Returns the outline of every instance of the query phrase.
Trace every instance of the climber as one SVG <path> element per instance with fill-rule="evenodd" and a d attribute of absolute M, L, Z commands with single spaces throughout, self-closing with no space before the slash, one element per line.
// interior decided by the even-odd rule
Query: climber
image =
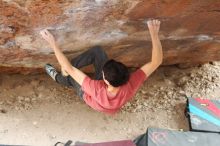
<path fill-rule="evenodd" d="M 61 73 L 58 73 L 52 65 L 48 64 L 45 65 L 46 72 L 58 83 L 67 86 L 71 86 L 76 89 L 77 95 L 88 105 L 94 109 L 98 111 L 110 114 L 114 114 L 128 101 L 134 96 L 136 92 L 142 84 L 159 66 L 162 62 L 163 57 L 162 48 L 158 33 L 159 33 L 160 24 L 160 20 L 149 20 L 147 23 L 152 41 L 152 56 L 151 61 L 143 66 L 132 73 L 129 73 L 128 68 L 123 64 L 119 62 L 112 59 L 109 60 L 105 52 L 99 47 L 94 47 L 83 53 L 69 62 L 58 46 L 53 35 L 47 30 L 42 30 L 40 33 L 42 36 L 49 44 L 52 48 L 58 61 L 61 66 Z M 84 66 L 91 65 L 89 64 L 93 64 L 95 69 L 95 76 L 93 80 L 79 69 Z"/>

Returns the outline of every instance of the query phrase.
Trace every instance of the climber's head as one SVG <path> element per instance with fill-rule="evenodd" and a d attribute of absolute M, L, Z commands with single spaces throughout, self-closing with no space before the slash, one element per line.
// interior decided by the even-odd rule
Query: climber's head
<path fill-rule="evenodd" d="M 108 61 L 104 64 L 103 69 L 103 78 L 106 84 L 109 85 L 109 84 L 113 86 L 114 87 L 118 87 L 126 83 L 129 79 L 129 72 L 127 67 L 123 64 L 112 59 Z"/>

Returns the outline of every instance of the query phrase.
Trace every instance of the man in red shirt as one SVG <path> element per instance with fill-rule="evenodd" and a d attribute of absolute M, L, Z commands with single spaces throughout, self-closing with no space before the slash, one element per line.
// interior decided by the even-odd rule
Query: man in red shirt
<path fill-rule="evenodd" d="M 75 58 L 69 62 L 57 45 L 55 40 L 52 34 L 48 30 L 44 30 L 40 32 L 42 36 L 50 45 L 53 49 L 56 57 L 63 71 L 63 74 L 57 72 L 53 66 L 49 64 L 45 66 L 47 73 L 56 81 L 61 84 L 68 86 L 72 86 L 76 89 L 77 93 L 89 106 L 98 111 L 106 113 L 113 114 L 117 112 L 122 106 L 134 96 L 136 92 L 142 84 L 159 66 L 162 62 L 163 56 L 161 43 L 158 35 L 160 27 L 160 21 L 156 20 L 151 20 L 147 22 L 152 42 L 152 58 L 150 62 L 145 64 L 139 69 L 133 73 L 129 74 L 128 69 L 125 65 L 121 63 L 114 60 L 108 60 L 108 58 L 104 51 L 99 47 L 94 47 L 85 52 L 79 56 Z M 95 79 L 92 79 L 78 69 L 89 64 L 93 64 L 95 68 Z M 65 72 L 67 73 L 65 77 Z"/>

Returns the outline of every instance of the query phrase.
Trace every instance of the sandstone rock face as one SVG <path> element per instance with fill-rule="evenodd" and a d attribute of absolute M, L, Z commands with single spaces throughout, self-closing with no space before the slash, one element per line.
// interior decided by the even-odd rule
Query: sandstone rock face
<path fill-rule="evenodd" d="M 23 72 L 26 71 L 39 71 L 47 62 L 58 65 L 53 52 L 44 40 L 39 36 L 39 31 L 46 28 L 50 30 L 55 36 L 60 46 L 68 57 L 74 57 L 92 46 L 99 45 L 103 47 L 111 57 L 122 62 L 131 67 L 138 67 L 150 60 L 151 54 L 151 42 L 146 23 L 150 18 L 158 18 L 162 23 L 160 35 L 162 42 L 164 53 L 164 65 L 188 63 L 200 63 L 217 60 L 220 60 L 220 1 L 216 0 L 209 1 L 205 0 L 133 0 L 39 0 L 0 0 L 0 61 L 1 71 Z"/>

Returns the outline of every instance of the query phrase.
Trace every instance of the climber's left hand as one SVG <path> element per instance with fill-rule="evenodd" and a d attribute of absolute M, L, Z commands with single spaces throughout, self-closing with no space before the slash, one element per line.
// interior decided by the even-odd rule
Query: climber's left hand
<path fill-rule="evenodd" d="M 55 39 L 53 35 L 46 29 L 45 29 L 41 31 L 40 32 L 41 36 L 51 45 L 54 45 L 55 43 Z"/>

